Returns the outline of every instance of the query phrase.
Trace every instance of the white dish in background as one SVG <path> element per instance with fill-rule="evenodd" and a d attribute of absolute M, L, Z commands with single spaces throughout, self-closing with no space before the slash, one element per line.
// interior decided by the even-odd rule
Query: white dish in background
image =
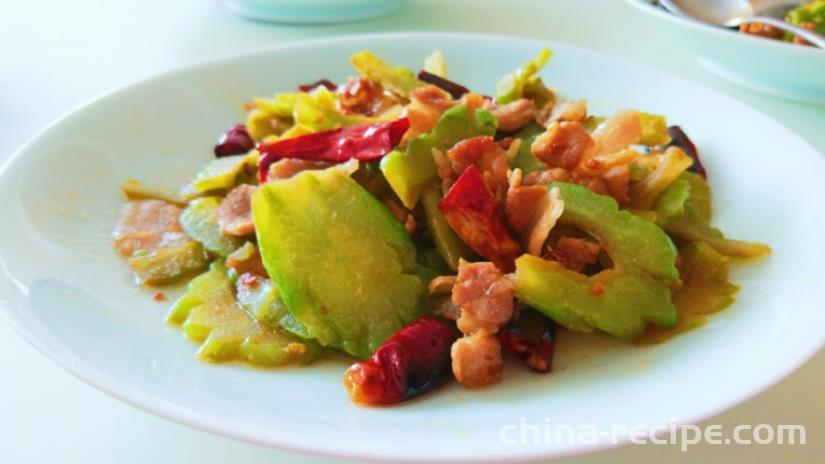
<path fill-rule="evenodd" d="M 821 263 L 825 261 L 825 242 L 813 239 L 824 229 L 825 159 L 782 125 L 729 97 L 671 75 L 571 46 L 496 36 L 423 33 L 356 36 L 294 44 L 178 70 L 132 85 L 91 103 L 54 124 L 13 156 L 0 173 L 0 291 L 3 313 L 31 343 L 79 378 L 133 405 L 184 424 L 258 444 L 305 452 L 388 461 L 490 461 L 535 459 L 588 452 L 613 446 L 607 435 L 592 442 L 508 445 L 499 440 L 499 428 L 521 421 L 592 426 L 607 430 L 613 425 L 666 425 L 697 422 L 752 397 L 793 371 L 821 347 L 825 338 L 825 313 L 814 290 L 821 285 Z M 732 278 L 743 287 L 736 304 L 713 319 L 709 325 L 657 346 L 639 348 L 599 336 L 561 334 L 555 373 L 536 376 L 512 362 L 501 385 L 473 392 L 452 384 L 420 400 L 389 408 L 364 408 L 351 405 L 341 381 L 346 362 L 331 360 L 308 367 L 268 371 L 233 365 L 208 365 L 193 359 L 196 346 L 162 321 L 170 302 L 154 302 L 151 291 L 134 287 L 125 264 L 111 248 L 111 233 L 122 199 L 117 186 L 128 177 L 171 188 L 182 183 L 209 159 L 216 134 L 244 118 L 240 104 L 254 95 L 266 95 L 325 77 L 339 81 L 351 74 L 348 55 L 366 47 L 392 62 L 417 69 L 426 54 L 439 47 L 446 54 L 451 78 L 488 93 L 501 75 L 527 61 L 544 45 L 557 52 L 542 74 L 546 81 L 570 97 L 589 98 L 593 115 L 631 107 L 666 115 L 691 135 L 701 150 L 715 196 L 715 222 L 733 237 L 770 243 L 775 253 L 760 263 L 736 266 Z"/>
<path fill-rule="evenodd" d="M 675 15 L 653 4 L 651 0 L 625 0 L 649 16 L 657 27 L 661 41 L 662 53 L 667 53 L 668 47 L 686 47 L 699 56 L 699 63 L 709 72 L 733 83 L 759 92 L 809 103 L 825 105 L 825 50 L 757 37 L 749 36 Z"/>
<path fill-rule="evenodd" d="M 371 18 L 390 13 L 401 5 L 402 0 L 225 0 L 228 8 L 238 15 L 249 19 L 283 23 L 308 24 L 321 24 L 347 22 Z"/>

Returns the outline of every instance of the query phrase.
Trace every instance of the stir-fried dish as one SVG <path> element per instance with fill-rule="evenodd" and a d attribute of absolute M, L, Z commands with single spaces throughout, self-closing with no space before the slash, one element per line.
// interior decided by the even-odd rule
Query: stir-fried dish
<path fill-rule="evenodd" d="M 784 19 L 786 22 L 825 36 L 825 0 L 813 0 L 804 3 L 788 12 Z M 794 34 L 787 32 L 768 24 L 759 22 L 741 24 L 739 31 L 744 34 L 752 35 L 770 39 L 788 42 L 799 45 L 811 45 L 808 41 Z"/>
<path fill-rule="evenodd" d="M 542 374 L 552 370 L 556 337 L 567 331 L 598 332 L 637 343 L 656 343 L 703 323 L 706 315 L 730 306 L 738 287 L 727 280 L 730 258 L 755 258 L 771 251 L 766 245 L 732 240 L 711 225 L 711 195 L 697 149 L 682 129 L 668 125 L 664 116 L 633 110 L 592 116 L 585 100 L 564 99 L 538 76 L 553 53 L 545 49 L 522 67 L 506 75 L 487 96 L 447 79 L 443 53 L 432 53 L 420 73 L 386 63 L 366 50 L 350 57 L 358 75 L 340 85 L 324 80 L 247 103 L 247 119 L 221 135 L 214 150 L 215 156 L 179 193 L 148 187 L 132 179 L 121 188 L 128 198 L 115 231 L 115 247 L 125 258 L 139 285 L 158 286 L 193 277 L 185 293 L 172 305 L 167 320 L 200 346 L 197 357 L 208 362 L 242 361 L 259 366 L 306 364 L 336 350 L 356 359 L 344 375 L 344 385 L 355 403 L 392 404 L 423 394 L 452 377 L 469 389 L 500 382 L 505 355 Z"/>

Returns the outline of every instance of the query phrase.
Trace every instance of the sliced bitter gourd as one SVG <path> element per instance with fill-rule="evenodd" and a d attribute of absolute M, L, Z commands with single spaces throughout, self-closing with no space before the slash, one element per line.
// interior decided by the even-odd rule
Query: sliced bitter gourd
<path fill-rule="evenodd" d="M 676 309 L 671 301 L 670 285 L 679 275 L 675 267 L 676 249 L 664 231 L 651 222 L 619 209 L 617 203 L 610 197 L 596 194 L 582 186 L 563 183 L 550 184 L 559 188 L 565 204 L 564 212 L 558 221 L 560 225 L 582 230 L 596 238 L 613 262 L 613 267 L 589 276 L 566 269 L 560 263 L 525 254 L 517 260 L 517 281 L 516 296 L 523 302 L 535 308 L 570 330 L 587 331 L 597 329 L 618 337 L 628 339 L 636 337 L 643 332 L 648 322 L 671 328 L 677 321 Z"/>
<path fill-rule="evenodd" d="M 238 360 L 261 366 L 279 366 L 292 363 L 303 364 L 316 359 L 321 353 L 321 349 L 316 342 L 302 339 L 278 327 L 270 327 L 256 322 L 236 300 L 234 285 L 222 263 L 214 262 L 208 271 L 190 282 L 187 292 L 175 303 L 167 317 L 169 323 L 181 326 L 186 336 L 201 345 L 197 353 L 198 358 L 211 362 Z"/>

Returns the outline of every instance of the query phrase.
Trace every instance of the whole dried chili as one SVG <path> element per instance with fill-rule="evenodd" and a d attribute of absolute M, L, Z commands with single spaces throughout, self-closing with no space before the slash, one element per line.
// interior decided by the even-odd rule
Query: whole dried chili
<path fill-rule="evenodd" d="M 353 401 L 360 404 L 379 405 L 394 404 L 420 395 L 428 391 L 447 378 L 451 371 L 450 349 L 458 334 L 454 327 L 447 322 L 431 317 L 423 317 L 399 330 L 378 348 L 369 360 L 355 363 L 345 373 L 344 384 Z"/>
<path fill-rule="evenodd" d="M 364 161 L 376 161 L 388 153 L 398 144 L 409 127 L 409 120 L 405 117 L 391 122 L 363 124 L 314 133 L 287 139 L 264 143 L 259 146 L 260 157 L 259 164 L 259 179 L 262 183 L 266 181 L 269 167 L 278 160 L 290 158 L 311 161 L 338 163 L 353 159 Z"/>
<path fill-rule="evenodd" d="M 255 142 L 249 134 L 244 124 L 236 124 L 220 135 L 214 147 L 214 153 L 217 158 L 247 153 L 255 147 Z"/>
<path fill-rule="evenodd" d="M 459 99 L 465 94 L 470 92 L 469 89 L 459 84 L 423 70 L 418 73 L 418 80 L 434 85 L 449 93 L 454 99 Z"/>
<path fill-rule="evenodd" d="M 692 141 L 682 129 L 680 126 L 670 126 L 667 131 L 671 137 L 671 143 L 667 146 L 675 146 L 681 148 L 693 161 L 693 163 L 689 169 L 689 171 L 694 172 L 707 179 L 707 173 L 700 159 L 698 151 Z"/>
<path fill-rule="evenodd" d="M 329 90 L 334 91 L 337 89 L 337 85 L 329 80 L 327 79 L 321 79 L 315 82 L 307 84 L 299 85 L 299 90 L 306 93 L 310 92 L 314 90 L 319 87 L 324 87 Z"/>

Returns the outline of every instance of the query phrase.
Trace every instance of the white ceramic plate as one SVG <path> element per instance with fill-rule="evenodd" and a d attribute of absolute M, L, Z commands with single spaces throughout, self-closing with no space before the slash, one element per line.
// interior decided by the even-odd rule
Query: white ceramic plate
<path fill-rule="evenodd" d="M 825 106 L 825 51 L 811 47 L 793 45 L 788 43 L 749 36 L 675 15 L 653 4 L 652 0 L 625 0 L 630 4 L 647 14 L 657 28 L 657 36 L 652 39 L 662 38 L 662 53 L 667 53 L 667 47 L 686 47 L 698 55 L 699 64 L 709 72 L 738 85 L 767 94 Z"/>
<path fill-rule="evenodd" d="M 285 46 L 179 70 L 133 85 L 91 103 L 52 126 L 16 154 L 0 174 L 0 291 L 4 315 L 30 342 L 76 376 L 125 401 L 172 420 L 220 434 L 275 447 L 340 456 L 405 461 L 494 461 L 569 455 L 611 446 L 609 435 L 589 441 L 511 445 L 499 440 L 500 427 L 520 422 L 592 426 L 677 424 L 699 421 L 747 399 L 781 379 L 811 356 L 825 341 L 825 313 L 815 291 L 821 284 L 821 263 L 825 261 L 825 244 L 822 240 L 825 159 L 783 126 L 733 99 L 664 73 L 573 47 L 505 37 L 439 34 L 391 34 L 333 39 Z M 110 235 L 122 199 L 117 186 L 129 177 L 170 187 L 179 185 L 210 159 L 213 140 L 220 131 L 243 118 L 240 103 L 254 95 L 266 95 L 326 76 L 339 81 L 352 74 L 347 57 L 366 47 L 392 62 L 417 68 L 427 53 L 440 47 L 447 55 L 451 77 L 488 93 L 502 73 L 517 67 L 546 45 L 557 51 L 542 76 L 568 96 L 589 98 L 594 115 L 631 107 L 664 114 L 687 130 L 702 151 L 715 195 L 716 223 L 732 236 L 771 243 L 775 254 L 760 263 L 735 267 L 734 280 L 744 286 L 736 304 L 705 327 L 659 346 L 639 348 L 597 336 L 562 334 L 555 373 L 535 376 L 515 364 L 506 371 L 502 385 L 474 392 L 451 385 L 425 398 L 397 407 L 374 409 L 352 406 L 342 386 L 343 361 L 327 361 L 310 367 L 270 371 L 203 364 L 192 358 L 196 347 L 162 322 L 168 303 L 153 302 L 150 291 L 134 287 L 124 262 L 111 250 Z"/>

